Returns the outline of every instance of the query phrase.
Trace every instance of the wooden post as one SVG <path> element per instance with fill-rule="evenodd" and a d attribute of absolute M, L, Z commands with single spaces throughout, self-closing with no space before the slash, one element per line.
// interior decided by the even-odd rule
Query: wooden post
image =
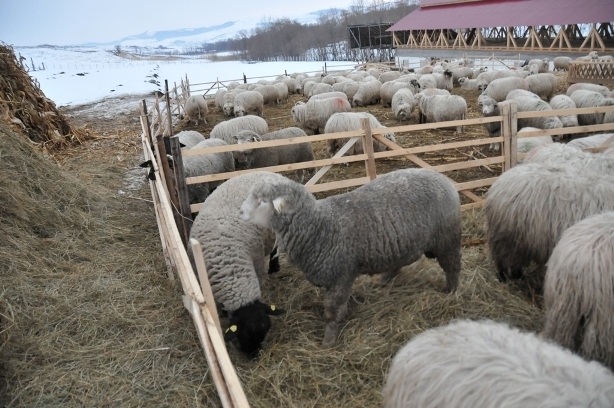
<path fill-rule="evenodd" d="M 172 121 L 169 92 L 168 85 L 168 80 L 165 80 L 165 98 L 166 102 L 167 118 L 169 128 L 169 132 L 168 137 L 173 136 Z M 171 152 L 166 152 L 169 153 Z"/>
<path fill-rule="evenodd" d="M 513 101 L 505 101 L 499 103 L 500 112 L 503 117 L 501 129 L 501 135 L 503 136 L 504 140 L 502 149 L 505 160 L 504 161 L 504 171 L 506 171 L 513 167 L 517 164 L 517 148 L 516 144 L 517 140 L 517 104 Z"/>
<path fill-rule="evenodd" d="M 243 72 L 243 79 L 244 83 L 247 83 L 247 79 L 245 74 Z"/>
<path fill-rule="evenodd" d="M 223 335 L 215 302 L 215 300 L 211 288 L 205 263 L 202 253 L 202 248 L 200 242 L 192 237 L 189 242 L 192 249 L 192 252 L 200 283 L 203 294 L 205 298 L 205 305 L 209 310 L 221 337 Z"/>
<path fill-rule="evenodd" d="M 174 166 L 174 178 L 176 187 L 179 206 L 178 208 L 184 228 L 182 238 L 184 245 L 187 245 L 189 239 L 189 235 L 192 225 L 192 219 L 190 206 L 184 170 L 180 144 L 178 137 L 176 136 L 170 138 L 170 143 Z"/>
<path fill-rule="evenodd" d="M 373 181 L 376 177 L 376 169 L 374 156 L 373 143 L 372 133 L 369 121 L 370 120 L 364 117 L 361 121 L 362 128 L 365 134 L 364 137 L 364 145 L 363 143 L 365 154 L 367 155 L 367 159 L 365 162 L 367 176 Z"/>

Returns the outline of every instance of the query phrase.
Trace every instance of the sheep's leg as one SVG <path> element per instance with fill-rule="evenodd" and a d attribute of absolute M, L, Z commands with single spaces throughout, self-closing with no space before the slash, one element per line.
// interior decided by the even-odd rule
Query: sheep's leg
<path fill-rule="evenodd" d="M 340 324 L 347 315 L 347 303 L 351 292 L 352 280 L 334 286 L 331 288 L 327 289 L 324 295 L 324 309 L 325 319 L 327 323 L 323 340 L 322 345 L 326 347 L 334 346 L 340 331 Z"/>
<path fill-rule="evenodd" d="M 300 170 L 296 170 L 296 175 L 299 183 L 303 184 L 304 178 L 304 170 L 302 169 L 298 169 Z"/>
<path fill-rule="evenodd" d="M 453 250 L 453 253 L 447 252 L 443 255 L 436 257 L 439 264 L 444 271 L 446 276 L 446 291 L 449 293 L 456 291 L 458 285 L 461 268 L 461 261 L 460 246 L 458 250 Z"/>
<path fill-rule="evenodd" d="M 272 274 L 276 273 L 280 271 L 279 256 L 279 250 L 276 246 L 270 254 L 268 274 Z"/>

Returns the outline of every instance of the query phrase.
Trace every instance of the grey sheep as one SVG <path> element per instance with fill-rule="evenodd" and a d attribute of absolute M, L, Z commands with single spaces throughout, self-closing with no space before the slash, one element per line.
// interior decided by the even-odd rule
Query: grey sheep
<path fill-rule="evenodd" d="M 291 115 L 295 122 L 299 123 L 303 127 L 307 129 L 312 130 L 315 134 L 319 134 L 320 130 L 324 128 L 329 118 L 335 113 L 352 111 L 349 103 L 346 99 L 339 97 L 335 98 L 317 99 L 309 100 L 307 103 L 297 102 L 291 110 Z"/>
<path fill-rule="evenodd" d="M 609 106 L 614 106 L 614 99 L 603 97 L 602 93 L 580 89 L 573 92 L 570 97 L 575 103 L 578 108 Z M 600 113 L 586 114 L 578 114 L 578 123 L 582 126 L 600 124 L 604 123 L 605 112 Z"/>
<path fill-rule="evenodd" d="M 505 100 L 509 92 L 517 89 L 528 90 L 529 86 L 526 80 L 515 76 L 494 79 L 490 82 L 482 94 L 489 96 L 498 102 L 501 102 Z"/>
<path fill-rule="evenodd" d="M 446 275 L 446 291 L 453 292 L 457 288 L 461 266 L 461 219 L 459 194 L 451 181 L 439 173 L 426 169 L 404 169 L 385 174 L 353 191 L 318 200 L 301 184 L 287 180 L 256 183 L 241 208 L 241 218 L 265 228 L 270 228 L 275 232 L 279 249 L 286 254 L 288 260 L 301 269 L 306 279 L 314 285 L 325 288 L 324 303 L 326 326 L 323 345 L 333 346 L 340 331 L 340 326 L 347 313 L 347 303 L 354 280 L 361 274 L 382 274 L 382 281 L 387 282 L 398 274 L 401 268 L 416 261 L 424 254 L 430 258 L 436 258 Z"/>
<path fill-rule="evenodd" d="M 540 73 L 538 74 L 530 75 L 525 79 L 528 85 L 528 90 L 536 94 L 548 102 L 556 93 L 557 85 L 557 78 L 554 74 L 548 73 Z"/>
<path fill-rule="evenodd" d="M 231 152 L 224 152 L 220 153 L 211 153 L 195 155 L 182 158 L 185 177 L 195 177 L 234 171 L 235 169 L 233 156 Z M 211 182 L 195 184 L 191 184 L 187 186 L 189 201 L 191 203 L 199 203 L 204 201 L 210 193 L 222 183 L 222 181 Z M 220 139 L 205 139 L 194 146 L 190 150 L 204 149 L 208 147 L 223 146 L 228 144 Z"/>
<path fill-rule="evenodd" d="M 575 83 L 568 87 L 566 92 L 567 96 L 571 96 L 572 93 L 577 90 L 587 90 L 600 93 L 605 97 L 609 97 L 610 91 L 607 87 L 601 85 L 589 83 Z"/>
<path fill-rule="evenodd" d="M 296 163 L 315 160 L 311 143 L 307 143 L 263 148 L 256 148 L 240 150 L 238 162 L 245 165 L 249 169 Z M 239 132 L 236 137 L 236 142 L 240 144 L 281 139 L 298 138 L 308 135 L 301 129 L 296 127 L 290 127 L 273 132 L 268 133 L 261 136 L 252 131 L 246 130 Z M 296 171 L 296 176 L 301 184 L 304 180 L 304 173 L 307 172 L 309 179 L 315 173 L 314 169 L 300 169 Z"/>
<path fill-rule="evenodd" d="M 371 129 L 377 129 L 386 128 L 386 126 L 382 125 L 373 115 L 367 112 L 348 112 L 344 113 L 335 113 L 328 120 L 324 129 L 324 133 L 336 133 L 362 129 L 362 119 L 368 119 Z M 341 139 L 330 139 L 326 141 L 328 153 L 332 156 L 338 152 L 350 138 L 343 138 Z M 364 153 L 364 148 L 363 144 L 364 138 L 360 138 L 354 144 L 346 153 L 346 155 L 355 155 Z M 386 150 L 387 146 L 373 138 L 373 146 L 374 152 L 378 152 Z M 396 141 L 394 133 L 390 132 L 382 135 L 387 139 L 395 143 Z"/>
<path fill-rule="evenodd" d="M 599 174 L 589 169 L 566 166 L 550 166 L 537 163 L 530 163 L 517 166 L 503 173 L 491 186 L 485 199 L 484 210 L 486 217 L 487 238 L 491 256 L 497 268 L 499 279 L 504 281 L 508 278 L 519 279 L 523 276 L 522 269 L 532 261 L 541 266 L 546 264 L 563 231 L 580 220 L 597 213 L 614 210 L 614 176 Z"/>
<path fill-rule="evenodd" d="M 360 83 L 357 91 L 354 95 L 352 99 L 352 106 L 365 106 L 378 103 L 380 98 L 380 89 L 382 85 L 380 81 L 375 79 Z"/>
<path fill-rule="evenodd" d="M 264 100 L 261 93 L 256 91 L 245 91 L 235 96 L 234 101 L 234 105 L 233 109 L 235 117 L 239 117 L 251 114 L 259 116 L 262 116 L 263 112 L 263 108 Z"/>
<path fill-rule="evenodd" d="M 422 120 L 421 123 L 430 122 L 436 123 L 446 121 L 462 120 L 466 118 L 467 112 L 467 103 L 463 97 L 456 95 L 435 95 L 429 96 L 419 92 L 415 97 L 416 102 L 419 107 Z M 457 126 L 457 133 L 462 133 L 462 125 Z"/>
<path fill-rule="evenodd" d="M 581 148 L 568 144 L 555 143 L 545 146 L 541 146 L 531 151 L 524 159 L 524 163 L 538 163 L 555 166 L 557 165 L 584 168 L 600 174 L 608 174 L 614 176 L 614 157 L 610 155 L 601 153 L 593 153 L 582 151 Z"/>
<path fill-rule="evenodd" d="M 259 116 L 247 115 L 249 116 L 238 117 L 218 123 L 211 131 L 210 138 L 215 138 L 224 140 L 227 144 L 233 144 L 234 142 L 233 136 L 242 130 L 251 130 L 261 135 L 267 133 L 268 133 L 268 126 L 265 120 Z"/>
<path fill-rule="evenodd" d="M 180 132 L 175 135 L 179 140 L 183 148 L 189 149 L 193 147 L 206 139 L 200 132 L 191 130 L 185 130 Z"/>
<path fill-rule="evenodd" d="M 614 406 L 614 375 L 607 368 L 596 362 L 589 362 L 561 347 L 544 340 L 530 332 L 523 332 L 506 324 L 487 320 L 480 321 L 458 320 L 446 325 L 429 329 L 415 336 L 397 352 L 393 359 L 383 391 L 383 408 L 409 408 L 466 407 L 476 408 L 575 407 L 608 408 Z"/>
<path fill-rule="evenodd" d="M 491 98 L 486 96 L 482 97 L 481 96 L 479 101 L 482 106 L 482 113 L 483 117 L 487 117 L 500 116 L 500 109 L 498 105 L 498 102 Z M 501 121 L 485 123 L 483 125 L 488 134 L 489 137 L 496 137 L 500 136 L 501 128 Z M 492 150 L 496 150 L 498 151 L 500 147 L 500 143 L 491 143 L 489 147 Z"/>
<path fill-rule="evenodd" d="M 208 111 L 207 101 L 205 99 L 204 95 L 191 95 L 186 101 L 184 109 L 186 116 L 187 114 L 188 119 L 195 122 L 198 127 L 199 120 L 203 120 L 205 124 L 207 123 L 205 115 Z"/>
<path fill-rule="evenodd" d="M 520 118 L 518 120 L 518 129 L 522 129 L 524 127 L 533 127 L 541 129 L 554 129 L 563 128 L 563 125 L 560 119 L 556 116 L 548 116 L 546 117 Z M 518 112 L 539 111 L 552 111 L 551 107 L 546 101 L 528 96 L 520 96 L 512 98 L 508 96 L 508 100 L 512 100 L 516 102 Z"/>
<path fill-rule="evenodd" d="M 549 104 L 553 110 L 564 109 L 576 109 L 575 103 L 569 96 L 565 95 L 556 95 L 551 99 Z M 559 118 L 563 124 L 564 127 L 574 127 L 579 125 L 578 120 L 578 116 L 575 114 L 571 114 L 569 115 L 563 115 L 559 116 Z"/>
<path fill-rule="evenodd" d="M 587 360 L 595 360 L 614 370 L 614 316 L 612 312 L 614 308 L 614 212 L 603 212 L 586 218 L 565 230 L 553 251 L 548 264 L 544 285 L 544 297 L 546 320 L 543 336 L 575 352 Z"/>
<path fill-rule="evenodd" d="M 409 89 L 405 88 L 397 91 L 392 98 L 391 107 L 395 117 L 401 121 L 405 120 L 409 120 L 416 104 L 413 92 Z"/>
<path fill-rule="evenodd" d="M 383 83 L 380 89 L 380 100 L 382 107 L 386 107 L 390 106 L 394 95 L 398 90 L 403 89 L 410 89 L 410 84 L 402 82 L 388 81 L 390 82 Z"/>
<path fill-rule="evenodd" d="M 271 231 L 243 221 L 239 217 L 239 210 L 242 202 L 247 198 L 250 188 L 256 183 L 265 179 L 276 180 L 284 177 L 274 173 L 258 171 L 235 177 L 227 181 L 208 197 L 195 219 L 189 237 L 199 241 L 202 247 L 202 253 L 215 300 L 230 316 L 230 326 L 225 335 L 225 339 L 237 338 L 242 351 L 252 358 L 256 357 L 271 326 L 269 315 L 277 315 L 283 313 L 282 309 L 262 303 L 261 282 L 265 279 L 267 260 L 274 247 L 275 237 Z M 188 245 L 188 254 L 194 267 L 193 253 Z M 269 265 L 269 272 L 273 272 L 272 265 Z"/>

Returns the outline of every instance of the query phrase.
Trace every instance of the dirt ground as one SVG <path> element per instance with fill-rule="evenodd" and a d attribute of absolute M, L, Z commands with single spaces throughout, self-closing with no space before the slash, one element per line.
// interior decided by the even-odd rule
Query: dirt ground
<path fill-rule="evenodd" d="M 74 234 L 55 233 L 46 238 L 33 237 L 38 246 L 30 249 L 7 242 L 14 265 L 8 268 L 0 293 L 0 322 L 7 337 L 2 337 L 0 406 L 220 406 L 189 314 L 183 309 L 180 287 L 167 276 L 145 171 L 137 166 L 142 160 L 138 103 L 144 99 L 151 105 L 151 96 L 133 94 L 63 110 L 74 125 L 87 127 L 93 137 L 81 145 L 55 153 L 52 158 L 59 166 L 58 174 L 84 190 L 81 195 L 88 197 L 83 207 L 84 220 Z M 504 285 L 497 282 L 483 242 L 483 219 L 479 209 L 463 214 L 463 270 L 457 295 L 443 294 L 443 275 L 436 262 L 424 259 L 406 269 L 390 288 L 377 286 L 367 277 L 356 282 L 349 306 L 349 315 L 338 345 L 332 350 L 322 349 L 319 344 L 323 333 L 321 291 L 306 282 L 299 271 L 282 260 L 282 271 L 264 284 L 265 300 L 281 305 L 288 311 L 284 316 L 273 318 L 273 326 L 260 359 L 248 362 L 231 344 L 228 349 L 251 404 L 256 407 L 285 406 L 289 407 L 378 406 L 381 402 L 380 392 L 391 359 L 401 345 L 423 330 L 446 323 L 455 318 L 488 318 L 504 321 L 527 330 L 540 331 L 542 318 L 540 290 L 526 283 Z M 471 126 L 458 136 L 453 129 L 396 134 L 399 144 L 406 147 L 485 137 L 486 133 L 481 126 Z M 290 116 L 291 105 L 304 97 L 295 94 L 284 105 L 265 107 L 264 114 L 271 131 L 295 125 Z M 493 155 L 486 148 L 460 149 L 444 154 L 420 154 L 429 164 L 441 164 L 468 157 L 482 158 Z M 497 176 L 502 171 L 498 165 L 445 174 L 458 181 Z M 355 163 L 348 166 L 334 166 L 324 180 L 329 181 L 364 176 L 364 163 Z M 399 124 L 388 107 L 372 106 L 356 110 L 369 110 L 387 127 Z M 378 173 L 413 166 L 407 159 L 395 158 L 376 162 Z M 470 118 L 480 117 L 476 92 L 462 92 L 456 87 L 453 93 L 466 97 Z M 212 108 L 206 126 L 183 126 L 208 134 L 214 125 L 227 118 Z M 323 142 L 314 146 L 317 158 L 327 157 Z M 46 255 L 35 264 L 34 250 Z M 416 112 L 410 123 L 418 121 Z"/>

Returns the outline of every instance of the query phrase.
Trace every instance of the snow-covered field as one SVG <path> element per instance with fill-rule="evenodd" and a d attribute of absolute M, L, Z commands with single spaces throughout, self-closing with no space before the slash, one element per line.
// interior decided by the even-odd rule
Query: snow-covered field
<path fill-rule="evenodd" d="M 14 50 L 25 58 L 24 62 L 30 67 L 32 60 L 37 69 L 44 64 L 45 70 L 30 71 L 30 75 L 38 80 L 45 95 L 59 106 L 70 106 L 87 103 L 106 97 L 124 94 L 144 94 L 159 90 L 164 90 L 164 79 L 169 80 L 169 88 L 187 76 L 191 84 L 208 83 L 195 89 L 207 89 L 216 81 L 242 80 L 244 73 L 250 82 L 255 82 L 262 77 L 270 77 L 295 72 L 323 72 L 325 62 L 268 62 L 249 64 L 233 61 L 213 62 L 200 58 L 183 58 L 179 60 L 170 60 L 162 56 L 158 60 L 146 59 L 127 59 L 116 56 L 106 49 L 91 47 L 27 47 L 19 47 Z M 355 62 L 326 62 L 327 71 L 352 69 Z"/>

